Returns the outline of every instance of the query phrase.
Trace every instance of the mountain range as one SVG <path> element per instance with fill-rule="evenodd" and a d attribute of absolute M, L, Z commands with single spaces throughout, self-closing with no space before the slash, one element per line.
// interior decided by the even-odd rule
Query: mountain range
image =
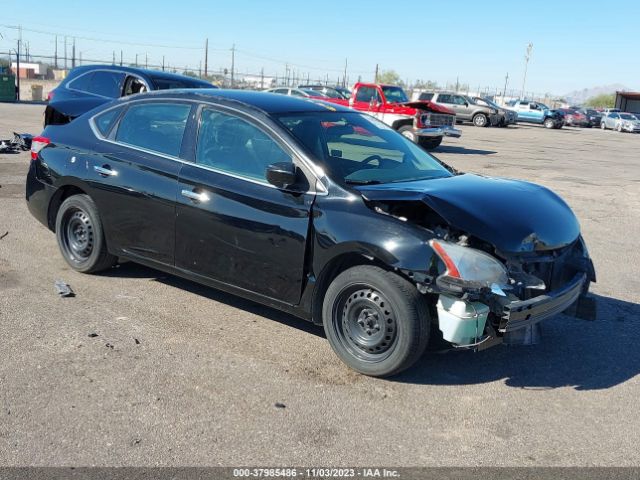
<path fill-rule="evenodd" d="M 577 90 L 567 93 L 563 97 L 571 104 L 582 104 L 588 99 L 595 96 L 603 94 L 610 94 L 619 91 L 629 90 L 629 88 L 621 84 L 611 84 L 609 85 L 599 86 Z"/>

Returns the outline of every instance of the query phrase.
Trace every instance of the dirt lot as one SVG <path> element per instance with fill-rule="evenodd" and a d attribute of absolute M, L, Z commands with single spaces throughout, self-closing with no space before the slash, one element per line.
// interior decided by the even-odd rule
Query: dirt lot
<path fill-rule="evenodd" d="M 543 323 L 543 344 L 530 347 L 498 347 L 481 353 L 427 354 L 410 372 L 391 380 L 376 380 L 350 372 L 332 353 L 320 328 L 259 305 L 146 268 L 127 263 L 105 275 L 87 276 L 69 270 L 59 254 L 54 236 L 29 215 L 23 197 L 29 154 L 0 156 L 0 235 L 9 232 L 0 242 L 0 465 L 336 465 L 432 465 L 640 465 L 640 354 L 636 343 L 640 337 L 640 254 L 640 137 L 597 129 L 549 131 L 529 125 L 506 129 L 482 129 L 464 126 L 462 139 L 446 141 L 436 155 L 459 169 L 491 175 L 513 177 L 541 183 L 562 195 L 577 213 L 598 272 L 597 295 L 600 319 L 592 323 L 561 316 Z M 0 138 L 7 138 L 13 129 L 39 134 L 43 107 L 0 104 Z M 57 278 L 69 282 L 78 295 L 74 298 L 58 298 L 53 285 Z"/>

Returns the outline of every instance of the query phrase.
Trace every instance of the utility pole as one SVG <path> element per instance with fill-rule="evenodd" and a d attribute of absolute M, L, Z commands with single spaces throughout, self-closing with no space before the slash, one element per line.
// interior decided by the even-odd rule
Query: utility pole
<path fill-rule="evenodd" d="M 509 77 L 508 71 L 505 77 L 505 84 L 503 92 L 503 103 L 504 103 L 506 96 L 506 91 L 508 83 Z"/>
<path fill-rule="evenodd" d="M 138 53 L 136 53 L 135 60 L 135 66 L 138 67 Z"/>
<path fill-rule="evenodd" d="M 529 43 L 527 47 L 526 53 L 525 56 L 525 67 L 523 79 L 522 90 L 522 94 L 521 96 L 523 100 L 524 98 L 525 87 L 527 72 L 528 64 L 530 59 L 533 47 L 533 43 Z"/>
<path fill-rule="evenodd" d="M 378 83 L 378 80 L 379 66 L 380 65 L 376 64 L 374 80 L 374 83 Z"/>
<path fill-rule="evenodd" d="M 20 26 L 20 30 L 16 53 L 17 55 L 16 69 L 17 69 L 16 75 L 17 81 L 17 88 L 16 97 L 19 102 L 20 100 L 20 61 L 21 49 L 22 37 L 21 32 L 21 28 Z"/>
<path fill-rule="evenodd" d="M 261 80 L 260 79 L 261 90 L 265 89 L 264 88 L 264 67 L 262 67 L 261 70 L 260 74 Z"/>
<path fill-rule="evenodd" d="M 72 68 L 75 68 L 76 64 L 76 39 L 77 38 L 73 37 L 72 54 Z"/>
<path fill-rule="evenodd" d="M 121 50 L 120 53 L 120 66 L 123 66 L 123 50 Z"/>
<path fill-rule="evenodd" d="M 205 77 L 209 76 L 208 75 L 208 37 L 205 42 L 205 54 L 204 73 Z"/>
<path fill-rule="evenodd" d="M 456 85 L 455 89 L 456 93 L 458 92 L 459 88 L 459 78 L 457 75 L 456 80 Z"/>
<path fill-rule="evenodd" d="M 68 68 L 67 59 L 67 36 L 65 36 L 64 39 L 64 58 L 65 56 L 64 66 L 65 72 Z"/>
<path fill-rule="evenodd" d="M 234 79 L 235 59 L 235 45 L 234 43 L 231 49 L 231 87 L 233 90 L 234 86 Z"/>
<path fill-rule="evenodd" d="M 347 72 L 348 60 L 349 59 L 345 58 L 345 62 L 344 71 L 343 80 L 342 84 L 343 88 L 346 87 L 346 80 Z"/>
<path fill-rule="evenodd" d="M 54 67 L 57 71 L 58 67 L 58 38 L 56 34 L 55 39 L 55 46 L 54 63 Z"/>
<path fill-rule="evenodd" d="M 162 71 L 165 71 L 165 57 L 163 54 L 162 61 Z"/>
<path fill-rule="evenodd" d="M 148 69 L 148 53 L 145 52 L 145 69 Z"/>
<path fill-rule="evenodd" d="M 112 65 L 114 65 L 115 67 L 116 61 L 115 50 L 113 50 L 112 53 Z"/>

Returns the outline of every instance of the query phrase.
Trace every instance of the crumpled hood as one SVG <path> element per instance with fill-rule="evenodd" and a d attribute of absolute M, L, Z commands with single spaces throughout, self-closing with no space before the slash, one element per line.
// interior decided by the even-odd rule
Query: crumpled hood
<path fill-rule="evenodd" d="M 441 113 L 455 115 L 454 111 L 444 106 L 434 103 L 430 101 L 412 101 L 399 104 L 407 107 L 419 109 Z"/>
<path fill-rule="evenodd" d="M 565 246 L 576 240 L 580 232 L 578 221 L 568 205 L 556 194 L 544 187 L 523 181 L 488 177 L 471 174 L 463 174 L 438 179 L 408 182 L 360 186 L 356 187 L 366 199 L 373 201 L 422 201 L 452 226 L 469 234 L 490 243 L 503 252 L 522 252 L 553 249 Z"/>

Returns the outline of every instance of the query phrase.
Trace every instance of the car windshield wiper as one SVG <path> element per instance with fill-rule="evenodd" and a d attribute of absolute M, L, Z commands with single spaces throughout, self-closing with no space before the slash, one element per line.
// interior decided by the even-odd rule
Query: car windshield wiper
<path fill-rule="evenodd" d="M 361 180 L 345 179 L 345 183 L 349 184 L 360 185 L 368 185 L 381 184 L 382 182 L 378 180 Z"/>

